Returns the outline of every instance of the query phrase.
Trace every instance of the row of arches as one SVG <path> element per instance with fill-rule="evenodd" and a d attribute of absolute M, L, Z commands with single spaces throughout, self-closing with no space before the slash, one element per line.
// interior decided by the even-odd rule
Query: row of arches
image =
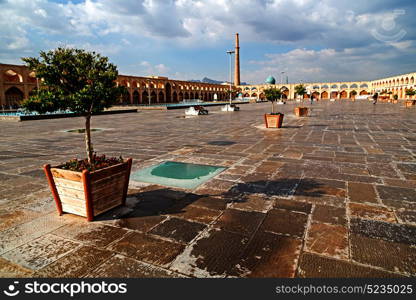
<path fill-rule="evenodd" d="M 117 85 L 124 86 L 129 89 L 162 89 L 177 90 L 200 91 L 205 91 L 224 92 L 228 89 L 225 86 L 216 84 L 198 83 L 178 81 L 163 81 L 152 79 L 139 78 L 135 79 L 121 79 L 116 81 Z"/>
<path fill-rule="evenodd" d="M 405 77 L 397 78 L 386 80 L 377 81 L 373 83 L 373 87 L 389 87 L 402 85 L 414 85 L 415 83 L 414 76 L 407 76 Z"/>

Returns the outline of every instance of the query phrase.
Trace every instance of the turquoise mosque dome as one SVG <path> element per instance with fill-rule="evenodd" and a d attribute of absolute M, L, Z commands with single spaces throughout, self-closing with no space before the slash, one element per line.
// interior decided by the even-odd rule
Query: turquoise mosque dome
<path fill-rule="evenodd" d="M 276 82 L 275 78 L 273 76 L 269 76 L 266 80 L 266 82 L 265 80 L 266 84 L 275 84 Z"/>

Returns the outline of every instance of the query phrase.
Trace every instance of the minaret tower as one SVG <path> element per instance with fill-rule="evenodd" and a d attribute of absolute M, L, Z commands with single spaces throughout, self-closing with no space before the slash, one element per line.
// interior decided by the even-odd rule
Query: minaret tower
<path fill-rule="evenodd" d="M 235 44 L 235 69 L 234 80 L 234 84 L 235 86 L 240 85 L 240 65 L 239 48 L 240 50 L 239 43 L 239 35 L 240 34 L 236 33 Z"/>

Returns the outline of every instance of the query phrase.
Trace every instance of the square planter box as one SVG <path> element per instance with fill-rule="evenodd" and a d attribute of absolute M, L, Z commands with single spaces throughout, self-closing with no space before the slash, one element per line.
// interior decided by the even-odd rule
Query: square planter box
<path fill-rule="evenodd" d="M 275 115 L 270 114 L 266 114 L 264 115 L 266 128 L 281 128 L 282 126 L 284 116 L 285 115 L 280 113 Z"/>
<path fill-rule="evenodd" d="M 414 102 L 412 101 L 406 101 L 405 103 L 405 107 L 408 108 L 412 107 L 414 104 Z"/>
<path fill-rule="evenodd" d="M 308 108 L 306 107 L 296 107 L 295 110 L 295 115 L 298 117 L 306 117 L 308 114 Z"/>
<path fill-rule="evenodd" d="M 392 100 L 393 105 L 394 104 L 397 104 L 398 102 L 398 100 Z"/>
<path fill-rule="evenodd" d="M 48 165 L 43 166 L 51 190 L 60 216 L 64 212 L 86 217 L 88 221 L 92 221 L 94 217 L 120 205 L 124 205 L 127 193 L 132 162 L 131 158 L 122 163 L 92 172 L 85 170 L 81 172 L 66 170 Z"/>

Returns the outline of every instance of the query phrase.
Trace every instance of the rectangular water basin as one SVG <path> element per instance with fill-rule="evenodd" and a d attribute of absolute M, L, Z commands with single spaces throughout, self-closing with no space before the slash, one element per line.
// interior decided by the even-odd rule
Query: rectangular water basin
<path fill-rule="evenodd" d="M 217 175 L 226 169 L 225 167 L 176 162 L 171 161 L 167 161 L 162 163 L 142 169 L 132 173 L 131 179 L 137 181 L 162 185 L 187 189 L 193 189 Z"/>

